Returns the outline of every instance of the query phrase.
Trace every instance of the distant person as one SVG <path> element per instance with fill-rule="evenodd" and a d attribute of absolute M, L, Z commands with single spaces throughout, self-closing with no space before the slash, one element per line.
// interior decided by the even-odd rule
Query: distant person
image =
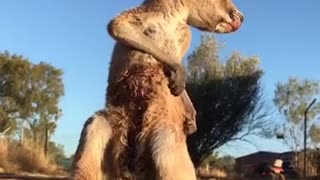
<path fill-rule="evenodd" d="M 280 159 L 276 159 L 272 165 L 268 166 L 268 167 L 265 173 L 264 174 L 263 179 L 274 180 L 285 180 L 285 176 L 282 174 L 284 171 L 282 167 L 283 161 Z"/>

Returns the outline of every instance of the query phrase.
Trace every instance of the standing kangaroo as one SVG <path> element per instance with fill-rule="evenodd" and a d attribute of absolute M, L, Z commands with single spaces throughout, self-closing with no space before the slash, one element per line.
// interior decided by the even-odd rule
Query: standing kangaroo
<path fill-rule="evenodd" d="M 112 56 L 109 73 L 106 108 L 88 119 L 83 128 L 73 165 L 72 176 L 75 179 L 134 179 L 143 180 L 147 179 L 166 180 L 196 180 L 195 171 L 187 150 L 186 135 L 192 133 L 192 125 L 195 125 L 195 111 L 188 95 L 185 90 L 185 72 L 181 62 L 190 44 L 191 38 L 190 26 L 206 31 L 221 33 L 231 33 L 239 28 L 244 18 L 240 12 L 230 0 L 145 0 L 142 5 L 124 12 L 111 21 L 108 25 L 108 32 L 117 41 Z"/>

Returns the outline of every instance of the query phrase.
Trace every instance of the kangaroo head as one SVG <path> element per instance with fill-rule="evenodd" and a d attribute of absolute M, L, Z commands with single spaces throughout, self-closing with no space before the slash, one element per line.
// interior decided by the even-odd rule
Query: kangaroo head
<path fill-rule="evenodd" d="M 237 30 L 241 25 L 244 19 L 243 15 L 237 8 L 233 3 L 232 0 L 180 0 L 182 4 L 185 1 L 186 8 L 188 8 L 188 12 L 187 24 L 194 27 L 204 31 L 207 31 L 219 33 L 229 33 Z"/>

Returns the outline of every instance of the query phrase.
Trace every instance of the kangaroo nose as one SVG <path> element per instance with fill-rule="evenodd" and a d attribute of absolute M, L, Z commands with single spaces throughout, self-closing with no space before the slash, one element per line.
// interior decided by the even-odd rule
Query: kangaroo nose
<path fill-rule="evenodd" d="M 240 19 L 241 24 L 244 20 L 244 16 L 240 11 L 236 10 L 232 10 L 230 13 L 230 17 L 234 20 L 238 19 L 239 21 Z"/>

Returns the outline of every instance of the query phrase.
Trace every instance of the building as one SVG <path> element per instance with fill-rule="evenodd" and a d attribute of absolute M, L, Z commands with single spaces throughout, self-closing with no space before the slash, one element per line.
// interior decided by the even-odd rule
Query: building
<path fill-rule="evenodd" d="M 297 176 L 297 173 L 294 167 L 295 161 L 295 155 L 292 151 L 280 153 L 263 151 L 261 151 L 254 153 L 250 154 L 237 158 L 236 159 L 236 169 L 243 174 L 249 174 L 253 172 L 256 167 L 263 164 L 265 165 L 272 164 L 275 159 L 279 159 L 283 160 L 283 167 L 287 176 Z"/>

